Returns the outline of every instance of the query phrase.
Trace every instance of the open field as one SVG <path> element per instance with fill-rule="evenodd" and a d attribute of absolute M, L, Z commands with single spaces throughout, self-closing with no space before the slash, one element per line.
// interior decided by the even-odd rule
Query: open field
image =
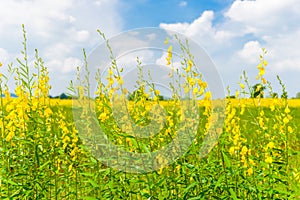
<path fill-rule="evenodd" d="M 265 88 L 271 88 L 264 76 L 267 64 L 262 54 L 258 67 L 257 84 L 251 87 L 245 72 L 240 81 L 240 90 L 236 92 L 235 99 L 226 99 L 223 110 L 221 104 L 215 103 L 205 81 L 195 67 L 191 53 L 180 43 L 184 56 L 182 70 L 171 71 L 171 75 L 183 78 L 183 84 L 178 87 L 172 84 L 174 101 L 164 101 L 160 99 L 160 91 L 152 84 L 147 83 L 142 79 L 142 66 L 138 62 L 139 76 L 137 89 L 128 104 L 127 97 L 128 91 L 123 87 L 124 81 L 121 76 L 122 69 L 117 68 L 116 60 L 112 60 L 112 66 L 107 69 L 106 84 L 96 77 L 97 84 L 96 100 L 91 100 L 87 62 L 83 69 L 83 78 L 78 74 L 77 79 L 82 84 L 70 86 L 78 100 L 73 107 L 71 100 L 49 100 L 50 87 L 48 71 L 37 51 L 34 64 L 30 68 L 28 63 L 25 30 L 24 35 L 24 49 L 22 53 L 25 60 L 19 60 L 16 67 L 8 66 L 8 74 L 0 75 L 0 199 L 7 199 L 194 199 L 296 199 L 300 197 L 300 156 L 299 152 L 300 138 L 300 100 L 289 100 L 284 96 L 267 99 L 263 98 Z M 14 92 L 18 98 L 11 98 L 7 77 L 14 77 L 15 88 Z M 172 46 L 168 48 L 167 65 L 172 65 Z M 286 94 L 284 85 L 278 77 L 282 88 L 282 94 Z M 242 98 L 239 94 L 251 95 L 252 98 Z M 151 91 L 146 92 L 146 84 Z M 102 130 L 101 136 L 97 130 Z M 108 47 L 108 42 L 103 35 Z M 170 143 L 172 148 L 167 148 Z M 198 101 L 192 99 L 203 99 Z"/>
<path fill-rule="evenodd" d="M 13 125 L 15 131 L 13 137 L 8 138 L 9 131 L 9 121 L 2 117 L 5 126 L 1 126 L 2 137 L 1 150 L 1 198 L 40 199 L 93 199 L 110 198 L 117 199 L 121 198 L 144 199 L 151 197 L 153 199 L 168 199 L 172 198 L 187 199 L 191 198 L 200 199 L 236 198 L 249 199 L 267 198 L 271 199 L 296 198 L 300 185 L 299 180 L 300 176 L 299 149 L 300 138 L 298 125 L 300 120 L 300 100 L 289 100 L 284 103 L 291 104 L 289 111 L 284 112 L 285 107 L 272 109 L 271 105 L 272 99 L 261 99 L 261 107 L 251 106 L 252 99 L 245 100 L 228 100 L 226 125 L 218 143 L 210 153 L 200 160 L 198 151 L 201 145 L 205 125 L 199 128 L 198 136 L 185 154 L 168 166 L 157 171 L 144 174 L 131 174 L 112 169 L 98 162 L 93 156 L 86 152 L 80 141 L 72 124 L 72 113 L 71 100 L 51 100 L 49 106 L 53 113 L 50 119 L 46 116 L 38 117 L 33 126 L 29 117 L 26 122 L 26 132 L 22 132 L 21 127 L 16 127 L 17 123 Z M 130 139 L 122 138 L 127 149 L 131 151 L 139 150 L 135 143 Z M 156 145 L 160 142 L 162 147 L 166 142 L 159 138 L 153 138 Z M 247 105 L 244 114 L 239 114 L 243 105 Z M 291 116 L 289 122 L 283 122 L 284 116 Z M 162 104 L 167 107 L 169 102 L 163 100 Z M 46 121 L 51 120 L 51 126 Z M 117 136 L 111 140 L 117 141 Z M 17 99 L 12 100 L 21 103 Z M 9 102 L 4 108 L 8 108 Z M 231 128 L 229 124 L 235 124 Z M 233 111 L 235 115 L 231 116 Z M 238 102 L 242 102 L 239 106 Z"/>

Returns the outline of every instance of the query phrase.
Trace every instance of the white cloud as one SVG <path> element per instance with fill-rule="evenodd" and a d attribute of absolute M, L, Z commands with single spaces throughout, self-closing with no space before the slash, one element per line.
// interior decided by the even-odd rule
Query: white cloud
<path fill-rule="evenodd" d="M 82 57 L 82 48 L 86 49 L 88 53 L 96 44 L 101 42 L 101 38 L 96 30 L 99 28 L 105 33 L 108 38 L 114 34 L 118 33 L 122 30 L 123 24 L 122 19 L 118 10 L 120 4 L 118 0 L 95 0 L 89 1 L 67 0 L 43 0 L 39 1 L 25 0 L 13 0 L 9 1 L 0 1 L 1 12 L 0 13 L 0 28 L 1 48 L 6 49 L 6 52 L 9 52 L 8 56 L 9 62 L 15 61 L 15 55 L 18 55 L 22 48 L 21 44 L 22 40 L 22 35 L 21 24 L 25 24 L 27 34 L 28 52 L 30 58 L 34 57 L 34 51 L 35 47 L 39 50 L 39 54 L 43 59 L 51 72 L 51 76 L 58 80 L 67 80 L 59 84 L 55 83 L 52 90 L 53 94 L 64 92 L 70 78 L 69 74 L 74 70 L 73 65 L 77 65 Z"/>
<path fill-rule="evenodd" d="M 160 26 L 161 28 L 178 32 L 190 37 L 198 42 L 206 48 L 204 49 L 213 50 L 216 48 L 218 48 L 217 45 L 226 43 L 236 34 L 228 30 L 222 28 L 214 27 L 213 28 L 214 12 L 212 11 L 204 11 L 201 16 L 190 23 L 181 23 L 169 24 L 161 23 Z"/>
<path fill-rule="evenodd" d="M 44 55 L 49 59 L 59 59 L 63 58 L 68 55 L 71 51 L 70 47 L 66 44 L 62 43 L 58 43 L 53 45 L 52 45 L 45 49 L 45 53 Z"/>
<path fill-rule="evenodd" d="M 261 0 L 257 0 L 255 1 L 235 1 L 230 8 L 224 15 L 228 17 L 233 21 L 239 22 L 251 28 L 258 33 L 264 32 L 268 32 L 269 27 L 282 29 L 288 20 L 290 24 L 294 20 L 299 20 L 299 12 L 300 6 L 298 0 L 284 0 L 286 1 L 276 0 L 269 1 Z"/>
<path fill-rule="evenodd" d="M 82 65 L 82 60 L 78 59 L 80 58 L 72 57 L 66 57 L 68 58 L 60 59 L 53 59 L 50 61 L 46 63 L 47 67 L 48 67 L 50 72 L 53 73 L 54 73 L 57 71 L 59 71 L 61 74 L 62 75 L 70 73 L 74 73 L 75 72 L 77 67 L 81 67 Z"/>
<path fill-rule="evenodd" d="M 202 13 L 200 17 L 189 23 L 179 23 L 167 24 L 163 23 L 159 26 L 164 29 L 180 32 L 202 44 L 212 57 L 223 77 L 225 84 L 231 84 L 235 74 L 238 80 L 239 75 L 245 67 L 252 66 L 259 61 L 262 46 L 268 50 L 266 58 L 269 62 L 267 69 L 270 73 L 277 74 L 283 73 L 284 74 L 289 73 L 289 78 L 285 81 L 293 87 L 296 81 L 300 86 L 300 79 L 297 77 L 300 70 L 300 54 L 299 50 L 300 42 L 300 27 L 299 23 L 300 19 L 300 5 L 298 0 L 285 0 L 287 1 L 277 0 L 269 1 L 263 0 L 247 1 L 235 0 L 227 10 L 221 11 L 225 19 L 215 22 L 215 13 L 212 11 L 206 11 Z M 255 68 L 246 68 L 252 74 L 257 73 Z M 295 92 L 296 88 L 289 91 Z"/>
<path fill-rule="evenodd" d="M 62 72 L 65 73 L 73 72 L 77 69 L 75 68 L 82 66 L 82 60 L 79 59 L 74 57 L 69 57 L 65 59 L 63 65 Z"/>
<path fill-rule="evenodd" d="M 74 34 L 76 35 L 75 38 L 76 41 L 81 42 L 87 41 L 87 38 L 88 40 L 90 34 L 89 31 L 85 30 L 79 30 L 81 31 L 78 31 Z"/>
<path fill-rule="evenodd" d="M 151 33 L 153 34 L 149 34 L 145 36 L 151 41 L 155 40 L 157 36 L 155 35 L 157 34 Z"/>
<path fill-rule="evenodd" d="M 243 59 L 243 60 L 245 63 L 254 64 L 257 62 L 257 57 L 261 52 L 262 47 L 258 41 L 251 41 L 244 44 L 243 50 L 238 51 L 238 56 Z"/>
<path fill-rule="evenodd" d="M 185 1 L 181 1 L 179 4 L 180 7 L 186 7 L 187 6 L 187 2 Z"/>
<path fill-rule="evenodd" d="M 56 23 L 59 22 L 65 22 L 68 18 L 65 11 L 72 6 L 72 1 L 70 0 L 61 1 L 57 0 L 51 1 L 53 0 L 32 1 L 28 0 L 20 1 L 14 0 L 9 1 L 1 1 L 1 7 L 3 8 L 0 13 L 0 18 L 5 20 L 1 20 L 0 24 L 0 28 L 2 35 L 4 31 L 8 34 L 15 34 L 17 29 L 20 29 L 21 24 L 26 24 L 26 26 L 30 27 L 30 30 L 37 35 L 47 38 L 52 34 L 55 29 L 59 28 Z"/>
<path fill-rule="evenodd" d="M 9 54 L 8 53 L 5 49 L 1 48 L 0 49 L 0 61 L 2 64 L 6 64 L 6 62 L 7 62 L 9 58 Z"/>

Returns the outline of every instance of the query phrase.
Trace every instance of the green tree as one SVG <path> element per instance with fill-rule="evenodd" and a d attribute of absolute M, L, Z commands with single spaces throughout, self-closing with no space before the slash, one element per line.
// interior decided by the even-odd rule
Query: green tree
<path fill-rule="evenodd" d="M 255 84 L 252 88 L 251 98 L 255 98 L 259 97 L 262 98 L 264 97 L 264 91 L 266 88 L 265 86 L 260 83 L 256 83 L 258 84 Z"/>
<path fill-rule="evenodd" d="M 136 89 L 138 90 L 135 90 L 131 93 L 129 93 L 128 98 L 128 100 L 132 101 L 136 99 L 142 95 L 142 93 L 140 89 Z"/>

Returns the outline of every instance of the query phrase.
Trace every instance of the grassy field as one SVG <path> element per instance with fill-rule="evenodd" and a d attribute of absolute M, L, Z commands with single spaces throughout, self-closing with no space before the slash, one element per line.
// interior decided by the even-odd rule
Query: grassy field
<path fill-rule="evenodd" d="M 7 65 L 9 74 L 0 75 L 0 199 L 7 199 L 190 199 L 300 199 L 300 159 L 299 154 L 300 130 L 300 101 L 283 98 L 262 99 L 264 90 L 252 89 L 245 74 L 240 82 L 240 89 L 236 92 L 235 99 L 226 99 L 226 108 L 215 116 L 214 100 L 211 100 L 211 94 L 198 71 L 194 70 L 193 58 L 187 48 L 182 48 L 186 56 L 183 61 L 181 76 L 185 79 L 182 88 L 188 99 L 203 99 L 199 101 L 182 101 L 174 89 L 174 101 L 163 101 L 159 99 L 160 92 L 153 84 L 149 84 L 151 95 L 145 91 L 146 82 L 140 79 L 137 94 L 130 103 L 114 107 L 125 101 L 124 96 L 128 94 L 123 86 L 124 82 L 121 76 L 121 71 L 113 60 L 107 76 L 108 83 L 105 84 L 98 79 L 97 100 L 89 100 L 89 80 L 87 75 L 81 81 L 79 74 L 77 79 L 84 84 L 68 88 L 77 95 L 78 104 L 72 105 L 72 100 L 53 100 L 48 98 L 50 89 L 48 71 L 36 50 L 36 59 L 33 66 L 29 66 L 26 44 L 26 35 L 24 30 L 24 48 L 22 52 L 24 59 L 18 61 L 17 66 Z M 122 162 L 123 157 L 114 154 L 125 167 L 123 171 L 111 163 L 105 164 L 95 152 L 101 152 L 105 156 L 109 151 L 105 145 L 99 147 L 99 137 L 94 133 L 95 127 L 102 130 L 109 142 L 132 155 L 150 155 L 153 166 L 152 170 L 144 171 L 138 169 L 149 164 L 141 159 L 138 168 L 130 172 L 126 171 L 126 162 Z M 172 157 L 185 141 L 174 143 L 178 148 L 168 154 L 153 154 L 179 138 L 181 130 L 185 130 L 192 142 L 176 157 Z M 134 137 L 131 133 L 154 123 L 161 125 L 155 134 L 145 137 Z M 259 64 L 257 80 L 262 88 L 270 86 L 264 78 L 265 68 L 268 64 L 261 55 Z M 11 98 L 7 77 L 14 77 L 16 98 Z M 213 139 L 213 149 L 207 148 L 205 154 L 201 150 L 206 138 Z M 167 65 L 172 65 L 172 48 L 168 48 Z M 224 120 L 219 127 L 214 129 L 217 118 L 223 116 Z M 117 90 L 122 90 L 119 100 L 114 103 L 115 94 Z M 247 99 L 238 94 L 259 94 Z M 164 116 L 155 105 L 159 105 L 166 111 Z M 221 133 L 218 135 L 210 134 L 210 130 Z M 285 87 L 281 81 L 282 93 L 285 93 Z M 145 135 L 155 129 L 146 129 Z M 95 117 L 90 116 L 88 111 L 93 111 Z M 84 65 L 85 71 L 88 75 L 88 66 Z M 137 162 L 133 158 L 129 162 Z M 117 161 L 112 155 L 111 160 Z"/>
<path fill-rule="evenodd" d="M 292 199 L 298 197 L 299 185 L 299 134 L 298 125 L 300 118 L 299 114 L 300 100 L 289 100 L 285 103 L 293 105 L 288 113 L 292 118 L 286 125 L 283 121 L 285 107 L 272 109 L 271 105 L 272 99 L 262 99 L 261 107 L 251 106 L 251 99 L 227 100 L 227 115 L 226 124 L 234 124 L 234 126 L 225 126 L 219 141 L 212 151 L 205 158 L 199 159 L 199 150 L 201 146 L 205 125 L 199 128 L 198 136 L 185 154 L 170 165 L 157 171 L 143 174 L 134 174 L 121 172 L 103 165 L 87 152 L 77 136 L 72 120 L 72 100 L 51 100 L 49 105 L 54 115 L 48 128 L 43 128 L 47 123 L 46 118 L 42 118 L 39 125 L 32 127 L 28 124 L 25 134 L 16 127 L 14 135 L 11 139 L 7 139 L 7 126 L 2 126 L 1 165 L 1 198 L 38 199 L 100 199 L 104 198 L 115 199 L 125 198 L 138 199 L 191 199 L 219 199 L 223 198 L 260 199 Z M 139 150 L 132 139 L 121 138 L 125 141 L 126 148 L 130 151 Z M 167 141 L 161 141 L 159 136 L 152 139 L 163 146 Z M 246 104 L 244 113 L 240 114 L 242 107 Z M 169 102 L 165 101 L 161 103 L 167 107 Z M 282 126 L 292 127 L 292 131 Z M 234 116 L 230 116 L 232 112 L 236 112 Z M 115 142 L 117 135 L 111 140 Z M 265 122 L 263 127 L 260 120 Z M 151 148 L 161 147 L 155 145 Z"/>

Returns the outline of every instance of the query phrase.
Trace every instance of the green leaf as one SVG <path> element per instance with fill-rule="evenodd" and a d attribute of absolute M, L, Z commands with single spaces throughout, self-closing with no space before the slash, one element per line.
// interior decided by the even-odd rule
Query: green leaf
<path fill-rule="evenodd" d="M 198 182 L 194 182 L 188 186 L 184 191 L 184 197 L 186 197 L 186 196 L 189 191 L 190 190 L 198 184 Z"/>
<path fill-rule="evenodd" d="M 215 186 L 214 190 L 218 189 L 216 188 L 220 186 L 222 181 L 225 177 L 224 173 L 222 176 L 220 176 Z"/>
<path fill-rule="evenodd" d="M 232 199 L 237 200 L 239 199 L 237 198 L 236 194 L 232 188 L 230 188 L 230 191 L 229 189 Z"/>
<path fill-rule="evenodd" d="M 147 147 L 144 143 L 140 143 L 140 144 L 142 148 L 146 153 L 151 154 L 151 153 Z"/>
<path fill-rule="evenodd" d="M 82 175 L 88 177 L 93 177 L 94 175 L 95 174 L 87 173 L 79 173 Z"/>
<path fill-rule="evenodd" d="M 99 200 L 97 198 L 88 196 L 85 196 L 81 198 L 84 200 Z"/>
<path fill-rule="evenodd" d="M 99 187 L 99 185 L 94 181 L 90 179 L 89 180 L 90 184 L 94 187 Z"/>
<path fill-rule="evenodd" d="M 231 168 L 231 164 L 229 159 L 224 151 L 222 151 L 222 153 L 224 160 L 225 163 L 228 168 Z"/>

